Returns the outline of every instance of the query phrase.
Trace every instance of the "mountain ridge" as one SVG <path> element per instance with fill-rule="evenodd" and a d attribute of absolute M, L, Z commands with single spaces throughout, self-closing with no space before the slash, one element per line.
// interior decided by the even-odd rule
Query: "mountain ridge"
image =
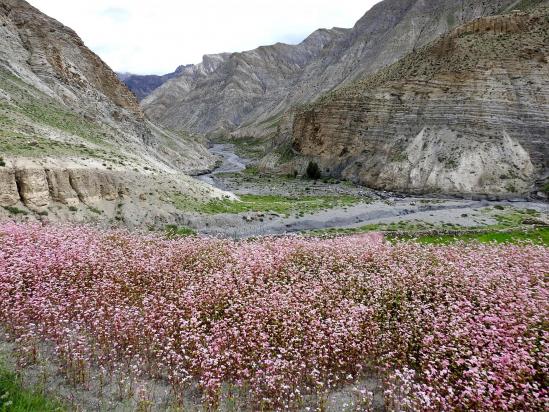
<path fill-rule="evenodd" d="M 549 175 L 549 68 L 547 63 L 549 54 L 549 8 L 540 7 L 529 14 L 518 12 L 504 16 L 484 17 L 463 25 L 386 68 L 324 96 L 314 103 L 303 106 L 296 112 L 291 134 L 291 144 L 296 153 L 305 157 L 285 166 L 303 168 L 306 161 L 317 161 L 328 175 L 347 178 L 374 188 L 407 192 L 462 194 L 491 194 L 505 197 L 528 194 L 543 187 Z"/>
<path fill-rule="evenodd" d="M 304 46 L 304 42 L 297 46 L 279 45 L 265 46 L 246 52 L 230 54 L 213 72 L 193 83 L 184 78 L 173 78 L 157 89 L 142 102 L 143 109 L 150 118 L 168 128 L 215 135 L 266 136 L 275 134 L 279 119 L 294 105 L 311 101 L 323 94 L 353 80 L 365 72 L 373 72 L 399 59 L 415 48 L 425 44 L 462 22 L 469 21 L 480 16 L 493 14 L 517 2 L 513 0 L 500 0 L 488 2 L 481 0 L 445 1 L 423 0 L 386 0 L 377 4 L 360 19 L 352 29 L 322 30 L 323 37 L 319 43 Z"/>

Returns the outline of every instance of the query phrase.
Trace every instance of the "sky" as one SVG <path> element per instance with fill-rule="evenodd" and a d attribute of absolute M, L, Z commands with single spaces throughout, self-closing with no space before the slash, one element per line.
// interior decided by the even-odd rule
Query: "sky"
<path fill-rule="evenodd" d="M 203 54 L 244 51 L 279 42 L 297 44 L 318 28 L 352 27 L 378 0 L 153 0 L 28 0 L 32 5 L 76 31 L 86 44 L 116 71 L 140 74 L 162 74 L 173 72 L 178 65 L 201 62 Z"/>

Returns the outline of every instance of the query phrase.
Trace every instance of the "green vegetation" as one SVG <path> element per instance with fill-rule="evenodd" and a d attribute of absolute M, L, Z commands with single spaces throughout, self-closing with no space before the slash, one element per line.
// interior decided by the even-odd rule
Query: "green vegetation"
<path fill-rule="evenodd" d="M 244 169 L 243 174 L 245 175 L 252 176 L 256 176 L 260 174 L 259 169 L 255 166 L 249 165 Z M 238 174 L 239 173 L 235 174 L 238 175 Z"/>
<path fill-rule="evenodd" d="M 522 241 L 530 241 L 534 243 L 549 246 L 549 228 L 544 225 L 540 219 L 540 213 L 532 209 L 521 210 L 497 205 L 492 208 L 488 208 L 482 211 L 483 214 L 496 220 L 496 224 L 468 228 L 449 223 L 437 224 L 419 221 L 403 221 L 390 223 L 372 224 L 354 228 L 335 228 L 313 231 L 307 233 L 314 236 L 325 236 L 358 234 L 370 232 L 384 232 L 389 239 L 412 239 L 422 243 L 444 244 L 459 241 L 479 241 L 485 243 L 492 241 L 502 243 L 508 242 L 515 243 Z M 423 234 L 427 232 L 438 232 L 441 234 Z"/>
<path fill-rule="evenodd" d="M 25 156 L 29 157 L 53 155 L 58 156 L 82 156 L 105 159 L 112 157 L 113 162 L 119 156 L 102 149 L 89 147 L 84 144 L 62 142 L 38 136 L 31 136 L 4 128 L 0 128 L 0 152 L 20 156 Z"/>
<path fill-rule="evenodd" d="M 544 222 L 539 221 L 540 213 L 532 209 L 526 209 L 522 210 L 511 208 L 503 208 L 496 206 L 493 209 L 489 208 L 482 212 L 492 217 L 498 222 L 496 225 L 491 225 L 491 228 L 496 229 L 505 229 L 517 227 L 524 225 L 540 224 Z"/>
<path fill-rule="evenodd" d="M 545 227 L 523 231 L 497 232 L 477 234 L 464 234 L 455 236 L 451 235 L 433 236 L 421 236 L 414 240 L 424 244 L 449 244 L 461 241 L 477 241 L 483 243 L 489 243 L 493 242 L 500 243 L 516 243 L 528 241 L 537 244 L 549 247 L 549 228 Z"/>
<path fill-rule="evenodd" d="M 319 167 L 317 163 L 312 161 L 311 162 L 310 161 L 306 170 L 306 175 L 309 179 L 316 180 L 320 179 L 321 177 L 321 172 Z"/>
<path fill-rule="evenodd" d="M 193 211 L 206 214 L 235 214 L 249 212 L 271 212 L 287 216 L 293 213 L 304 214 L 337 207 L 351 206 L 364 200 L 354 196 L 314 196 L 292 197 L 273 195 L 244 195 L 240 196 L 240 201 L 226 199 L 212 200 L 206 203 L 203 203 L 178 195 L 172 198 L 173 203 L 178 209 L 188 211 Z"/>
<path fill-rule="evenodd" d="M 4 157 L 0 157 L 0 167 L 4 167 L 6 164 L 3 158 Z"/>
<path fill-rule="evenodd" d="M 279 156 L 279 162 L 282 163 L 286 163 L 290 161 L 296 157 L 296 155 L 292 148 L 291 144 L 286 144 L 279 146 L 275 151 Z"/>
<path fill-rule="evenodd" d="M 365 233 L 370 232 L 408 232 L 412 233 L 437 229 L 436 225 L 429 223 L 413 221 L 401 221 L 399 222 L 374 224 L 370 224 L 354 228 L 335 228 L 316 230 L 309 233 L 315 236 L 320 235 L 348 235 Z M 454 230 L 460 227 L 449 224 L 443 227 L 448 230 Z"/>
<path fill-rule="evenodd" d="M 167 237 L 172 238 L 183 237 L 196 236 L 197 232 L 193 229 L 185 226 L 169 225 L 165 226 L 165 232 Z"/>
<path fill-rule="evenodd" d="M 41 124 L 45 124 L 58 129 L 84 138 L 89 141 L 99 144 L 105 144 L 99 129 L 98 125 L 74 113 L 68 111 L 53 104 L 50 104 L 46 103 L 33 103 L 20 106 L 21 112 L 26 116 L 36 122 Z"/>
<path fill-rule="evenodd" d="M 97 214 L 101 214 L 103 213 L 100 209 L 90 206 L 87 208 L 93 213 Z"/>
<path fill-rule="evenodd" d="M 16 215 L 26 215 L 29 213 L 26 211 L 13 206 L 4 206 L 2 207 L 6 210 L 11 214 Z"/>
<path fill-rule="evenodd" d="M 16 374 L 7 370 L 3 365 L 0 365 L 0 412 L 28 412 L 35 411 L 46 412 L 61 411 L 65 410 L 59 402 L 49 399 L 41 393 L 23 388 L 20 381 L 20 377 Z"/>
<path fill-rule="evenodd" d="M 15 155 L 28 157 L 53 155 L 58 156 L 81 156 L 106 159 L 119 163 L 125 157 L 116 152 L 116 148 L 105 138 L 108 134 L 108 128 L 72 111 L 45 95 L 40 91 L 25 83 L 5 70 L 0 69 L 0 90 L 4 90 L 12 99 L 10 103 L 0 101 L 0 153 L 7 153 Z M 44 137 L 33 127 L 23 127 L 27 125 L 43 125 L 85 139 L 83 143 L 57 141 Z M 89 143 L 102 146 L 101 148 L 90 147 Z"/>

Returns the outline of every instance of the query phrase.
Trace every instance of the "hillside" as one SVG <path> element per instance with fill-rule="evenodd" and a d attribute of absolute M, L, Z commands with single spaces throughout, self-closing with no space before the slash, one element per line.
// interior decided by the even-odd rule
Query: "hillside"
<path fill-rule="evenodd" d="M 143 100 L 147 96 L 163 84 L 169 80 L 182 74 L 184 70 L 185 66 L 179 66 L 174 72 L 163 75 L 140 75 L 129 73 L 117 73 L 117 75 L 121 81 L 125 83 L 128 88 L 133 92 L 139 101 Z"/>
<path fill-rule="evenodd" d="M 198 66 L 199 76 L 181 75 L 165 83 L 144 100 L 142 104 L 146 114 L 155 121 L 171 129 L 213 134 L 248 136 L 262 136 L 274 134 L 284 113 L 295 104 L 309 102 L 326 92 L 354 80 L 365 73 L 372 73 L 396 61 L 410 52 L 428 43 L 455 26 L 482 16 L 491 15 L 518 3 L 514 0 L 424 0 L 385 0 L 374 7 L 351 29 L 318 30 L 299 45 L 276 44 L 241 53 L 217 55 L 215 65 L 210 64 L 212 57 L 206 56 L 203 63 Z M 207 65 L 211 70 L 200 70 Z"/>
<path fill-rule="evenodd" d="M 292 160 L 286 167 L 302 168 L 309 159 L 317 160 L 325 174 L 347 178 L 375 188 L 422 193 L 430 192 L 482 194 L 512 196 L 527 194 L 544 186 L 549 174 L 549 67 L 546 60 L 549 55 L 549 8 L 541 7 L 529 14 L 517 12 L 500 16 L 482 18 L 461 26 L 427 46 L 412 53 L 393 65 L 323 97 L 314 104 L 301 108 L 294 119 L 292 144 L 294 151 L 305 157 Z"/>
<path fill-rule="evenodd" d="M 75 32 L 43 14 L 23 0 L 0 0 L 0 207 L 0 216 L 30 213 L 48 219 L 124 221 L 124 216 L 115 219 L 116 204 L 130 201 L 133 205 L 127 216 L 128 222 L 139 223 L 149 211 L 148 219 L 154 223 L 156 215 L 166 214 L 159 200 L 158 188 L 175 186 L 183 193 L 192 190 L 206 194 L 213 191 L 185 177 L 182 173 L 198 173 L 213 168 L 215 160 L 198 140 L 188 135 L 178 135 L 164 130 L 147 121 L 135 97 L 104 62 L 86 47 Z M 148 202 L 142 202 L 146 190 Z M 98 214 L 89 210 L 106 212 Z M 140 189 L 134 182 L 140 182 Z"/>

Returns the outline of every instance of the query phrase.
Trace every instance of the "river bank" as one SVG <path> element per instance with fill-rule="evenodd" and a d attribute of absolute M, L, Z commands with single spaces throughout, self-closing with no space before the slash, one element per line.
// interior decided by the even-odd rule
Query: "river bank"
<path fill-rule="evenodd" d="M 314 181 L 298 177 L 263 176 L 254 169 L 250 160 L 239 157 L 231 144 L 215 144 L 209 151 L 220 158 L 220 166 L 211 173 L 197 178 L 220 189 L 232 192 L 239 196 L 247 195 L 262 196 L 278 196 L 290 203 L 315 196 L 348 196 L 356 198 L 356 204 L 322 208 L 305 213 L 298 212 L 285 215 L 263 210 L 237 213 L 196 214 L 182 223 L 191 227 L 201 234 L 239 238 L 297 233 L 331 229 L 348 229 L 379 225 L 379 226 L 396 225 L 404 226 L 421 225 L 432 228 L 452 227 L 457 228 L 479 228 L 496 226 L 502 215 L 521 214 L 528 210 L 535 215 L 538 223 L 549 221 L 549 208 L 548 203 L 523 199 L 509 200 L 478 200 L 447 198 L 430 196 L 407 196 L 399 194 L 380 192 L 346 182 L 329 179 Z"/>

